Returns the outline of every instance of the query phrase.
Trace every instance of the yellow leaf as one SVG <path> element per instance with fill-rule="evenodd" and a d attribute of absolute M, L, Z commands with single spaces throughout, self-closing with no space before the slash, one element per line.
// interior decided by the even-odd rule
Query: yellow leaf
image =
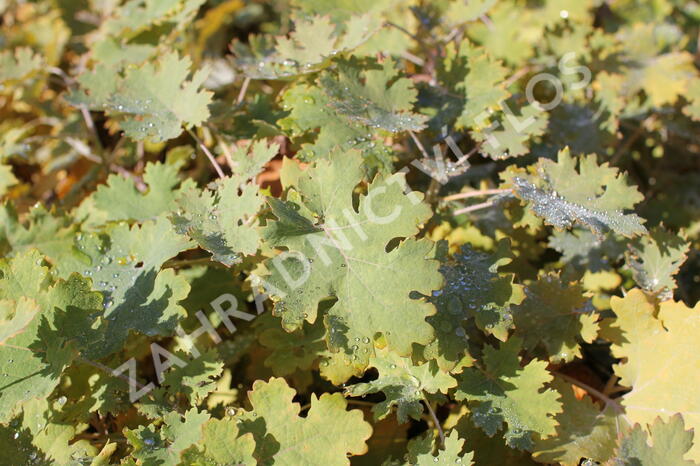
<path fill-rule="evenodd" d="M 621 385 L 629 386 L 632 390 L 621 399 L 630 423 L 651 424 L 658 417 L 667 422 L 676 412 L 682 414 L 686 427 L 700 429 L 700 398 L 695 396 L 700 379 L 700 303 L 691 309 L 681 303 L 669 301 L 660 304 L 655 316 L 656 306 L 641 290 L 633 290 L 624 298 L 612 298 L 611 305 L 618 318 L 610 325 L 608 336 L 613 342 L 612 349 L 614 357 L 627 359 L 615 366 L 615 372 L 620 378 Z M 700 445 L 695 444 L 689 452 L 687 458 L 700 461 Z"/>

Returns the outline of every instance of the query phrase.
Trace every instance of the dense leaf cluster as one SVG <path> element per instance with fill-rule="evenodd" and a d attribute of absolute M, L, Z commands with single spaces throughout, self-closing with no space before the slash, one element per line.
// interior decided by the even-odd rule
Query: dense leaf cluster
<path fill-rule="evenodd" d="M 680 0 L 279 0 L 0 1 L 0 463 L 15 465 L 415 465 L 444 464 L 679 465 L 700 463 L 700 398 L 696 396 L 700 373 L 700 53 L 700 2 Z"/>

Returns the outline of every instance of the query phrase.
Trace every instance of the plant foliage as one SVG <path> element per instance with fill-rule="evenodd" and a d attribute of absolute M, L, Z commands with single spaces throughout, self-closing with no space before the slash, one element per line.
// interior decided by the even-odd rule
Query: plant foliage
<path fill-rule="evenodd" d="M 2 465 L 431 465 L 700 465 L 700 402 L 696 394 L 700 373 L 700 48 L 700 3 L 680 0 L 360 0 L 202 0 L 32 1 L 0 0 L 0 459 Z"/>

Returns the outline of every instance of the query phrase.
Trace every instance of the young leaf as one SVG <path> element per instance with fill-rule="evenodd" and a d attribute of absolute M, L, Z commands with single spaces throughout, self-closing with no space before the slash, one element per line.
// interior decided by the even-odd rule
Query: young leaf
<path fill-rule="evenodd" d="M 188 296 L 189 286 L 185 279 L 175 274 L 172 269 L 159 270 L 166 260 L 191 247 L 192 243 L 173 232 L 169 221 L 161 216 L 154 221 L 145 222 L 140 226 L 129 227 L 123 223 L 110 226 L 105 231 L 106 237 L 91 233 L 80 233 L 76 239 L 76 247 L 88 260 L 87 264 L 77 259 L 72 262 L 66 261 L 58 266 L 60 276 L 76 272 L 92 278 L 94 287 L 104 295 L 104 316 L 109 323 L 110 339 L 101 349 L 101 354 L 106 355 L 120 348 L 130 332 L 134 330 L 146 335 L 169 335 L 175 328 L 178 318 L 184 315 L 186 311 L 177 303 Z"/>
<path fill-rule="evenodd" d="M 670 464 L 681 466 L 690 466 L 697 465 L 697 462 L 687 458 L 691 457 L 689 451 L 693 443 L 694 433 L 692 429 L 685 430 L 683 418 L 679 413 L 669 418 L 668 422 L 664 422 L 661 418 L 657 418 L 648 426 L 648 430 L 637 424 L 630 434 L 622 439 L 619 450 L 614 460 L 627 464 L 639 464 L 643 465 Z"/>
<path fill-rule="evenodd" d="M 337 72 L 325 71 L 318 80 L 318 85 L 298 84 L 289 88 L 283 95 L 283 108 L 290 113 L 279 122 L 280 127 L 294 136 L 301 136 L 311 132 L 318 133 L 311 143 L 302 144 L 303 151 L 299 154 L 309 160 L 325 158 L 337 148 L 343 150 L 360 149 L 372 168 L 384 168 L 392 166 L 389 151 L 375 135 L 378 130 L 393 132 L 423 129 L 427 118 L 412 111 L 417 92 L 412 82 L 401 75 L 395 62 L 387 59 L 383 63 L 362 67 L 354 62 L 342 62 Z"/>
<path fill-rule="evenodd" d="M 382 129 L 394 133 L 407 130 L 418 131 L 424 128 L 425 117 L 411 113 L 412 106 L 416 98 L 416 91 L 408 78 L 398 77 L 395 63 L 391 60 L 386 60 L 379 67 L 361 70 L 350 64 L 341 65 L 337 78 L 328 73 L 319 78 L 321 86 L 328 99 L 328 105 L 336 112 L 352 122 L 357 122 L 369 128 Z"/>
<path fill-rule="evenodd" d="M 99 186 L 93 195 L 94 207 L 105 212 L 105 221 L 126 220 L 144 221 L 153 219 L 162 214 L 166 214 L 175 209 L 175 200 L 183 191 L 193 188 L 194 184 L 190 179 L 181 182 L 178 176 L 178 172 L 182 164 L 147 163 L 142 179 L 149 189 L 143 193 L 139 192 L 133 179 L 128 178 L 118 175 L 111 175 L 107 180 L 106 184 Z"/>
<path fill-rule="evenodd" d="M 131 456 L 144 464 L 157 464 L 167 466 L 175 466 L 181 464 L 182 454 L 186 449 L 200 440 L 203 434 L 202 427 L 210 417 L 207 412 L 199 412 L 194 408 L 182 415 L 177 412 L 172 412 L 163 417 L 164 425 L 158 430 L 151 424 L 147 426 L 142 425 L 135 429 L 125 428 L 124 434 L 133 449 Z"/>
<path fill-rule="evenodd" d="M 434 294 L 433 300 L 438 307 L 449 308 L 453 314 L 463 313 L 474 317 L 477 327 L 485 333 L 493 335 L 504 342 L 512 325 L 511 307 L 520 304 L 525 297 L 522 286 L 513 283 L 514 275 L 499 273 L 497 269 L 512 262 L 509 240 L 501 240 L 493 254 L 488 254 L 477 251 L 466 245 L 456 254 L 453 261 L 446 264 L 441 271 L 445 277 L 446 284 L 442 291 Z"/>
<path fill-rule="evenodd" d="M 241 261 L 241 255 L 252 255 L 257 251 L 260 239 L 257 229 L 253 222 L 264 201 L 256 184 L 247 182 L 258 174 L 264 164 L 277 154 L 279 146 L 273 144 L 268 147 L 264 141 L 259 141 L 252 146 L 251 155 L 247 156 L 240 150 L 234 155 L 238 164 L 233 175 L 217 182 L 214 190 L 207 189 L 200 191 L 192 187 L 184 191 L 177 201 L 179 209 L 171 218 L 177 232 L 190 237 L 202 247 L 213 254 L 212 259 L 229 266 Z"/>
<path fill-rule="evenodd" d="M 364 396 L 370 393 L 384 392 L 386 400 L 373 406 L 374 418 L 378 420 L 385 418 L 390 413 L 393 406 L 397 406 L 397 414 L 399 422 L 403 423 L 407 421 L 409 416 L 415 419 L 420 420 L 424 410 L 421 401 L 425 400 L 424 392 L 434 394 L 439 392 L 445 394 L 457 384 L 453 377 L 439 370 L 436 364 L 432 362 L 415 365 L 410 358 L 402 358 L 387 350 L 377 350 L 376 356 L 370 358 L 369 365 L 377 369 L 379 375 L 377 379 L 370 382 L 346 386 L 346 394 L 350 396 Z"/>
<path fill-rule="evenodd" d="M 544 135 L 548 119 L 547 114 L 532 104 L 520 109 L 519 114 L 515 114 L 510 110 L 504 111 L 499 120 L 495 120 L 489 125 L 483 125 L 481 121 L 486 121 L 482 115 L 478 115 L 475 122 L 472 126 L 477 126 L 471 132 L 472 138 L 481 143 L 483 152 L 493 159 L 497 160 L 526 155 L 529 151 L 528 142 L 534 137 Z"/>
<path fill-rule="evenodd" d="M 448 44 L 447 51 L 448 55 L 441 64 L 444 69 L 440 70 L 444 82 L 459 91 L 463 92 L 465 97 L 465 103 L 457 122 L 457 127 L 471 128 L 480 123 L 477 118 L 485 112 L 492 111 L 498 108 L 499 104 L 509 97 L 509 93 L 504 87 L 507 77 L 507 71 L 500 62 L 496 61 L 483 48 L 477 47 L 468 40 L 464 40 L 455 51 L 452 44 Z"/>
<path fill-rule="evenodd" d="M 596 338 L 598 331 L 597 316 L 579 283 L 566 283 L 555 274 L 546 274 L 525 288 L 526 298 L 522 303 L 514 307 L 513 314 L 516 329 L 515 334 L 523 338 L 523 346 L 530 351 L 534 350 L 541 344 L 552 362 L 570 362 L 576 357 L 581 357 L 579 339 L 590 343 Z"/>
<path fill-rule="evenodd" d="M 153 392 L 157 398 L 159 391 L 172 395 L 184 396 L 194 406 L 199 405 L 215 387 L 216 380 L 222 373 L 224 364 L 220 359 L 220 355 L 216 349 L 211 349 L 187 362 L 186 366 L 182 367 L 175 365 L 163 374 L 163 378 L 159 388 Z M 176 356 L 183 360 L 187 360 L 187 356 L 182 353 L 178 352 Z M 145 399 L 143 405 L 149 402 Z"/>
<path fill-rule="evenodd" d="M 648 291 L 661 294 L 667 298 L 671 298 L 676 286 L 675 276 L 686 258 L 690 245 L 682 235 L 676 235 L 660 227 L 655 227 L 646 235 L 635 239 L 630 246 L 626 256 L 627 265 L 632 271 L 633 278 L 639 286 Z"/>
<path fill-rule="evenodd" d="M 415 446 L 423 446 L 418 443 L 414 443 L 414 449 L 409 446 L 409 464 L 419 466 L 433 466 L 436 464 L 457 464 L 467 466 L 473 465 L 474 452 L 469 452 L 463 455 L 461 453 L 465 440 L 460 438 L 456 430 L 454 430 L 445 437 L 445 445 L 443 450 L 438 450 L 437 455 L 433 455 L 432 450 L 423 451 Z M 429 442 L 427 446 L 433 446 Z"/>
<path fill-rule="evenodd" d="M 267 382 L 258 379 L 253 385 L 253 390 L 248 393 L 252 409 L 238 416 L 240 432 L 253 434 L 256 444 L 255 456 L 259 464 L 268 465 L 276 465 L 321 464 L 331 466 L 340 466 L 349 465 L 348 454 L 355 455 L 364 453 L 367 449 L 365 442 L 370 436 L 372 431 L 371 426 L 363 420 L 363 416 L 360 410 L 346 411 L 346 402 L 340 393 L 324 394 L 319 398 L 312 394 L 310 408 L 305 418 L 299 417 L 300 405 L 292 402 L 296 392 L 289 387 L 283 379 L 272 378 Z"/>
<path fill-rule="evenodd" d="M 191 61 L 188 57 L 180 58 L 176 52 L 164 54 L 155 64 L 149 62 L 137 68 L 127 68 L 120 76 L 115 68 L 99 64 L 94 71 L 80 76 L 81 92 L 69 96 L 73 103 L 87 105 L 92 109 L 105 111 L 108 116 L 118 122 L 120 126 L 129 137 L 135 140 L 165 141 L 180 136 L 183 126 L 187 128 L 198 125 L 209 117 L 208 107 L 213 93 L 199 89 L 209 73 L 208 69 L 201 69 L 194 73 L 191 79 L 187 80 L 191 66 Z"/>
<path fill-rule="evenodd" d="M 505 438 L 508 445 L 514 448 L 529 450 L 533 448 L 535 439 L 549 437 L 555 433 L 556 422 L 554 416 L 561 411 L 561 404 L 558 400 L 559 394 L 551 389 L 544 389 L 544 385 L 552 380 L 552 376 L 546 371 L 547 362 L 534 360 L 521 368 L 518 353 L 521 348 L 521 339 L 512 337 L 497 349 L 490 346 L 484 348 L 484 367 L 467 368 L 458 378 L 458 386 L 455 392 L 456 399 L 477 402 L 472 409 L 472 420 L 490 436 L 500 430 L 503 423 L 507 423 Z"/>
<path fill-rule="evenodd" d="M 197 449 L 198 445 L 187 451 L 184 456 L 186 463 L 195 466 L 203 466 L 213 464 L 225 464 L 249 466 L 257 465 L 253 455 L 255 448 L 255 441 L 251 433 L 241 435 L 236 420 L 229 418 L 221 419 L 211 418 L 202 426 L 203 432 L 203 438 L 201 444 L 202 452 Z"/>
<path fill-rule="evenodd" d="M 297 18 L 294 22 L 294 30 L 288 37 L 280 36 L 274 38 L 274 44 L 266 37 L 250 36 L 248 46 L 235 40 L 231 47 L 236 57 L 236 64 L 246 76 L 255 79 L 287 79 L 297 75 L 315 72 L 327 66 L 334 56 L 353 50 L 363 43 L 374 33 L 378 26 L 376 18 L 369 15 L 351 16 L 342 26 L 332 24 L 328 16 L 315 16 L 308 18 Z"/>

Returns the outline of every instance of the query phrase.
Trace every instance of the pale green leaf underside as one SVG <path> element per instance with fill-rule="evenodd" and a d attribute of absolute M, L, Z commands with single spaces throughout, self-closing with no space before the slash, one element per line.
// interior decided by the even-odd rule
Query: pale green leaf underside
<path fill-rule="evenodd" d="M 517 196 L 526 201 L 529 207 L 549 224 L 559 229 L 568 229 L 577 224 L 587 227 L 599 236 L 611 230 L 629 238 L 646 232 L 642 219 L 635 214 L 624 212 L 633 208 L 642 198 L 636 188 L 628 185 L 625 177 L 606 164 L 598 165 L 594 155 L 578 158 L 571 156 L 568 148 L 559 152 L 558 162 L 541 158 L 535 167 L 536 174 L 525 173 L 518 171 L 506 173 L 505 177 L 510 181 Z"/>

